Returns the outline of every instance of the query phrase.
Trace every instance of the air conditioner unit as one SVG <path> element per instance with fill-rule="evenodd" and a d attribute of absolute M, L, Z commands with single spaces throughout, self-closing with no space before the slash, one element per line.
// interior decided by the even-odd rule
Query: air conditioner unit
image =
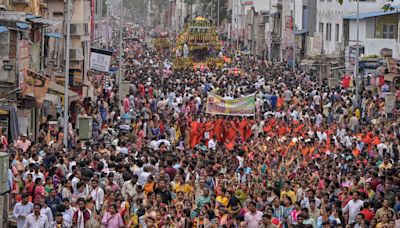
<path fill-rule="evenodd" d="M 80 61 L 84 60 L 83 52 L 82 49 L 70 49 L 70 60 Z"/>
<path fill-rule="evenodd" d="M 18 4 L 28 4 L 32 1 L 30 0 L 13 0 L 13 3 Z"/>
<path fill-rule="evenodd" d="M 89 30 L 88 28 L 88 24 L 71 24 L 70 27 L 70 34 L 73 35 L 78 35 L 78 36 L 82 35 L 87 34 Z"/>

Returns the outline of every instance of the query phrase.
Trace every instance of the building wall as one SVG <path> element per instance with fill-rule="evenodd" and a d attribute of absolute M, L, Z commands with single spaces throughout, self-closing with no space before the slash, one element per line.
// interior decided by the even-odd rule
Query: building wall
<path fill-rule="evenodd" d="M 255 9 L 256 12 L 264 11 L 268 11 L 269 9 L 269 4 L 266 4 L 267 1 L 271 1 L 269 0 L 253 0 L 253 5 Z"/>
<path fill-rule="evenodd" d="M 59 48 L 58 55 L 59 63 L 62 64 L 61 60 L 65 59 L 64 58 L 64 47 L 64 42 L 65 42 L 64 38 L 61 39 L 49 38 L 49 46 L 50 50 L 48 56 L 50 60 L 55 59 L 53 60 L 57 60 L 56 52 L 57 48 Z M 63 1 L 55 0 L 48 0 L 47 5 L 48 3 L 49 13 L 49 17 L 57 19 L 61 21 L 64 20 L 65 12 L 65 5 Z M 55 32 L 63 34 L 64 30 L 64 25 L 65 24 L 61 23 L 56 25 L 49 28 L 51 32 Z M 57 64 L 57 62 L 54 63 Z"/>
<path fill-rule="evenodd" d="M 398 25 L 399 23 L 399 15 L 387 15 L 389 16 L 385 16 L 377 18 L 376 19 L 376 30 L 375 37 L 378 38 L 383 38 L 383 27 L 385 24 L 389 24 Z M 398 27 L 397 25 L 396 27 Z"/>
<path fill-rule="evenodd" d="M 343 15 L 355 14 L 357 11 L 357 1 L 349 1 L 345 0 L 341 6 L 336 0 L 329 1 L 327 0 L 323 1 L 317 0 L 317 16 L 316 31 L 319 32 L 320 23 L 324 23 L 323 47 L 325 54 L 335 54 L 342 44 L 343 42 Z M 367 12 L 377 11 L 382 9 L 383 5 L 387 3 L 387 0 L 377 0 L 373 1 L 367 1 L 359 3 L 360 13 Z M 335 29 L 337 24 L 339 24 L 339 42 L 336 42 L 333 38 L 330 42 L 326 40 L 326 23 L 332 23 L 332 37 L 336 37 L 336 33 Z M 394 0 L 393 4 L 399 4 L 400 0 Z M 354 33 L 349 36 L 353 37 Z M 364 29 L 364 35 L 365 33 L 365 27 Z"/>
<path fill-rule="evenodd" d="M 392 49 L 393 53 L 393 57 L 398 58 L 400 57 L 399 51 L 400 49 L 399 42 L 396 41 L 396 39 L 382 39 L 382 33 L 383 25 L 388 24 L 393 24 L 397 27 L 399 23 L 398 15 L 390 15 L 386 16 L 372 18 L 368 18 L 364 20 L 360 20 L 360 25 L 359 29 L 360 33 L 359 40 L 360 38 L 360 44 L 363 45 L 365 50 L 364 55 L 379 55 L 382 48 L 387 48 Z M 356 44 L 356 36 L 357 32 L 356 28 L 357 24 L 356 20 L 350 20 L 349 25 L 349 45 L 353 45 Z"/>
<path fill-rule="evenodd" d="M 367 37 L 367 20 L 360 20 L 359 23 L 359 38 L 361 42 L 365 40 Z M 356 27 L 357 25 L 356 20 L 351 20 L 349 26 L 350 31 L 349 36 L 349 41 L 356 41 L 357 39 L 357 31 Z M 370 24 L 370 26 L 368 27 L 374 26 Z"/>
<path fill-rule="evenodd" d="M 30 0 L 30 3 L 28 4 L 16 4 L 14 3 L 11 8 L 10 6 L 8 9 L 14 11 L 31 13 L 35 15 L 40 15 L 40 0 Z M 10 1 L 10 4 L 12 4 L 12 1 Z"/>

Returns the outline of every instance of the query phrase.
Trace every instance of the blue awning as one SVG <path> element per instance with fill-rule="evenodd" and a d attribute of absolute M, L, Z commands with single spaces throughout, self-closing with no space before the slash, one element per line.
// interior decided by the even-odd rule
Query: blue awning
<path fill-rule="evenodd" d="M 25 23 L 17 22 L 16 24 L 19 29 L 21 29 L 25 30 L 30 28 L 30 26 L 29 25 Z"/>
<path fill-rule="evenodd" d="M 279 10 L 278 12 L 275 12 L 269 13 L 265 16 L 275 16 L 280 14 Z"/>
<path fill-rule="evenodd" d="M 359 19 L 362 20 L 367 18 L 384 16 L 389 15 L 397 14 L 400 13 L 396 10 L 388 10 L 386 11 L 382 9 L 382 10 L 375 11 L 364 13 L 360 13 L 359 15 Z M 357 20 L 357 14 L 351 14 L 350 15 L 346 15 L 342 18 L 344 19 L 351 20 Z M 400 5 L 395 5 L 397 6 L 390 6 L 395 9 L 400 9 Z"/>
<path fill-rule="evenodd" d="M 35 16 L 37 17 L 29 18 L 27 16 L 27 20 L 33 23 L 42 24 L 49 26 L 53 26 L 58 24 L 62 22 L 63 21 L 51 18 L 45 18 L 39 17 Z"/>
<path fill-rule="evenodd" d="M 50 32 L 48 33 L 44 33 L 46 34 L 44 35 L 49 37 L 61 39 L 63 36 L 63 34 L 54 32 Z"/>
<path fill-rule="evenodd" d="M 7 32 L 8 31 L 7 27 L 1 26 L 0 27 L 0 33 Z"/>
<path fill-rule="evenodd" d="M 307 29 L 304 29 L 300 30 L 296 30 L 294 31 L 295 35 L 300 35 L 304 34 L 308 32 Z"/>
<path fill-rule="evenodd" d="M 34 15 L 28 15 L 27 14 L 26 19 L 29 19 L 40 18 L 40 16 Z"/>

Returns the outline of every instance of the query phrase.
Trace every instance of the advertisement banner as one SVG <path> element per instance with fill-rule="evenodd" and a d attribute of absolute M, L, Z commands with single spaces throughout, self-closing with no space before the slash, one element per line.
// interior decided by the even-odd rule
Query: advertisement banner
<path fill-rule="evenodd" d="M 353 45 L 349 47 L 349 61 L 351 65 L 355 65 L 355 61 L 357 57 L 357 45 Z M 364 54 L 364 46 L 360 45 L 359 48 L 359 56 L 363 54 Z"/>
<path fill-rule="evenodd" d="M 96 70 L 104 72 L 109 72 L 110 68 L 111 59 L 112 55 L 112 52 L 106 51 L 105 50 L 93 49 L 92 47 L 91 52 L 90 65 L 92 70 Z"/>
<path fill-rule="evenodd" d="M 243 97 L 231 100 L 224 99 L 224 98 L 214 94 L 208 93 L 206 105 L 206 113 L 213 114 L 225 115 L 238 116 L 255 116 L 255 94 L 250 95 Z"/>
<path fill-rule="evenodd" d="M 30 67 L 30 45 L 28 41 L 29 40 L 23 39 L 18 42 L 18 51 L 19 69 L 19 79 L 20 85 L 24 79 L 25 75 L 25 69 Z"/>
<path fill-rule="evenodd" d="M 399 72 L 397 65 L 397 59 L 388 57 L 387 60 L 387 68 L 389 73 L 398 74 Z"/>
<path fill-rule="evenodd" d="M 386 93 L 385 96 L 385 110 L 386 114 L 390 114 L 393 113 L 394 107 L 395 109 L 396 98 L 396 94 L 394 93 Z"/>
<path fill-rule="evenodd" d="M 25 96 L 32 93 L 35 98 L 36 102 L 39 107 L 43 104 L 45 96 L 46 96 L 48 89 L 49 82 L 50 82 L 48 78 L 36 72 L 32 71 L 28 69 L 25 69 L 25 72 L 23 81 L 20 88 L 22 91 L 23 96 Z"/>

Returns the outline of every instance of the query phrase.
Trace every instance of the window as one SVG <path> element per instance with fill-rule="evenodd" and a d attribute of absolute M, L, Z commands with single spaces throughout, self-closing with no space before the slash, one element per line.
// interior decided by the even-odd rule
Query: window
<path fill-rule="evenodd" d="M 63 17 L 64 13 L 62 12 L 53 12 L 53 17 Z"/>
<path fill-rule="evenodd" d="M 389 39 L 393 39 L 397 37 L 397 26 L 394 24 L 384 24 L 382 28 L 382 38 Z"/>
<path fill-rule="evenodd" d="M 324 23 L 320 22 L 319 25 L 319 31 L 321 34 L 322 35 L 323 35 L 324 29 Z"/>
<path fill-rule="evenodd" d="M 339 32 L 340 34 L 339 28 L 340 30 L 340 25 L 338 24 L 336 24 L 335 35 L 335 41 L 339 42 L 339 34 L 340 36 Z"/>
<path fill-rule="evenodd" d="M 327 27 L 326 30 L 326 39 L 327 41 L 331 41 L 332 25 L 331 23 L 327 23 L 326 26 Z"/>
<path fill-rule="evenodd" d="M 10 39 L 10 32 L 4 32 L 0 33 L 0 59 L 8 59 L 9 57 L 9 49 L 10 43 L 9 45 Z"/>

